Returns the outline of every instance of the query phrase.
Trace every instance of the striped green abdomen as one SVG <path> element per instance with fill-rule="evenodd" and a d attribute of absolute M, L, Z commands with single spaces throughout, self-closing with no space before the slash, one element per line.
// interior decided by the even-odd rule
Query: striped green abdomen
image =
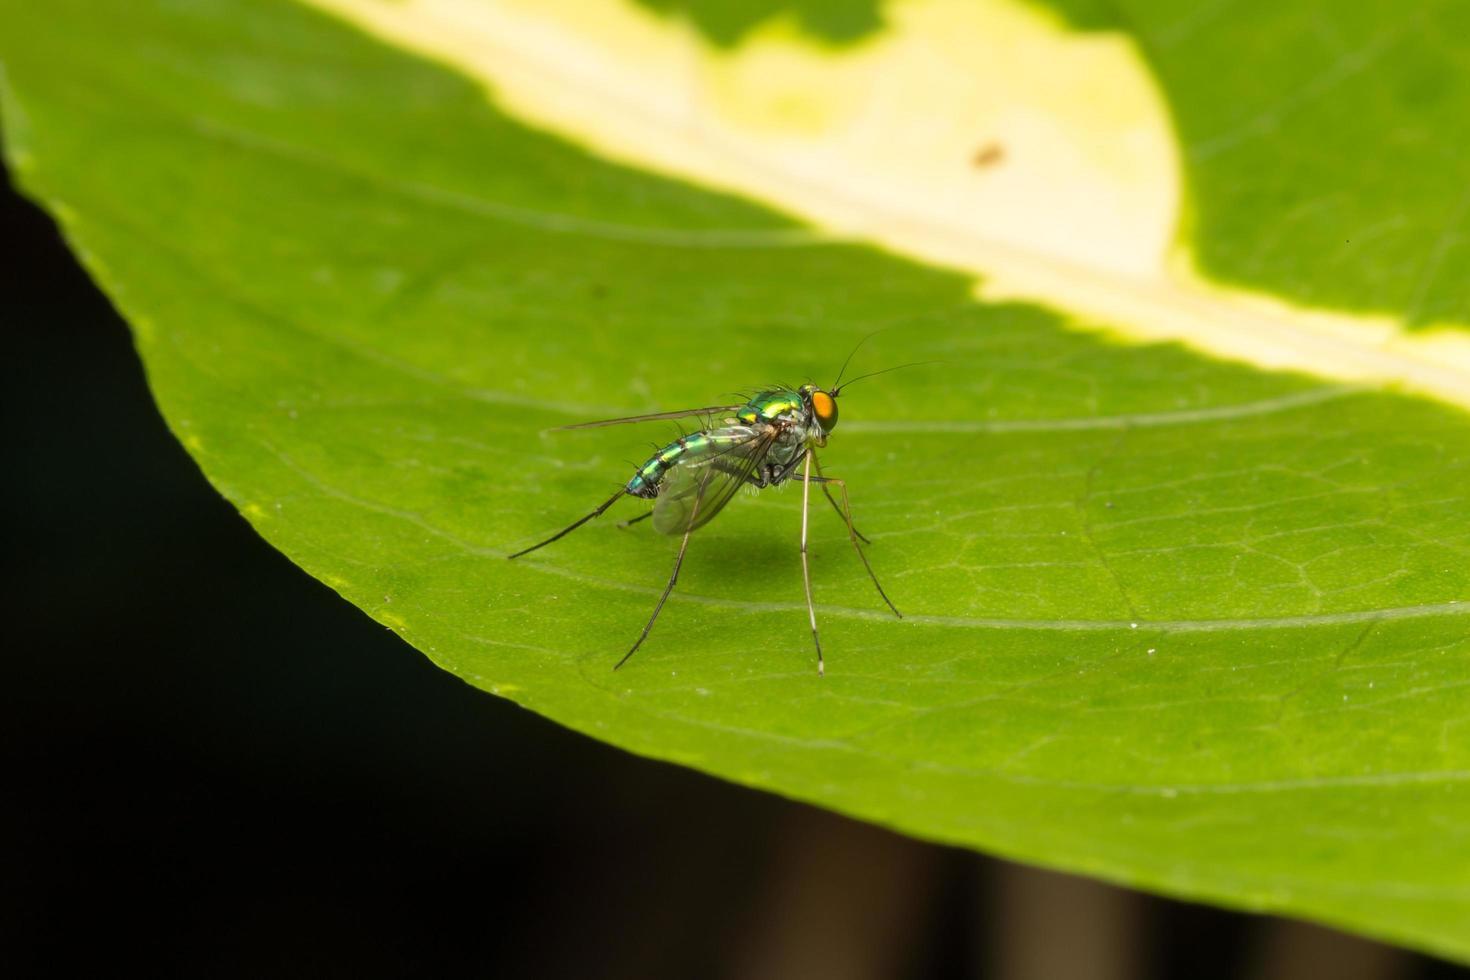
<path fill-rule="evenodd" d="M 644 463 L 626 485 L 625 492 L 631 495 L 650 499 L 657 496 L 660 485 L 668 471 L 682 461 L 724 451 L 748 437 L 750 429 L 743 426 L 732 426 L 706 431 L 696 432 L 680 438 L 661 448 Z"/>

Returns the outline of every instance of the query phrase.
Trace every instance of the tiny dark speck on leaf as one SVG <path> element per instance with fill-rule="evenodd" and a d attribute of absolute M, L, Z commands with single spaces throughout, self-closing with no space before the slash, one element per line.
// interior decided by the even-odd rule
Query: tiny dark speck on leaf
<path fill-rule="evenodd" d="M 972 157 L 972 165 L 977 168 L 986 168 L 994 166 L 1002 162 L 1005 157 L 1005 149 L 999 142 L 991 141 L 981 146 Z"/>

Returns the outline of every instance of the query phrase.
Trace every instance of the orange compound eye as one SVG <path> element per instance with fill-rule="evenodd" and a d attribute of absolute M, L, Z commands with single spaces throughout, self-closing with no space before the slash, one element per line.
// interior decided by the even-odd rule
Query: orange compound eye
<path fill-rule="evenodd" d="M 824 430 L 829 431 L 837 425 L 838 413 L 836 401 L 829 393 L 818 390 L 811 393 L 811 402 L 814 414 Z"/>

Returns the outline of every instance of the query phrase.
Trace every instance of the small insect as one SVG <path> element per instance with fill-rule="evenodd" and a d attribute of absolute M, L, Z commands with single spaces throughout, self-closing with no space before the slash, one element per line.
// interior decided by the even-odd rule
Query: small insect
<path fill-rule="evenodd" d="M 825 447 L 838 421 L 838 398 L 842 390 L 856 381 L 914 365 L 904 364 L 841 382 L 851 357 L 850 353 L 831 389 L 809 384 L 796 388 L 778 387 L 760 392 L 741 405 L 714 406 L 601 420 L 562 427 L 576 429 L 699 416 L 722 422 L 678 438 L 653 454 L 615 494 L 584 516 L 548 538 L 508 556 L 512 560 L 547 546 L 601 515 L 624 495 L 653 501 L 652 510 L 625 523 L 624 527 L 651 517 L 656 532 L 682 536 L 669 579 L 640 635 L 613 668 L 624 665 L 645 641 L 677 581 L 691 534 L 717 516 L 743 485 L 762 489 L 795 479 L 803 483 L 800 550 L 806 602 L 820 676 L 825 670 L 812 595 L 807 546 L 810 487 L 817 484 L 846 525 L 849 537 L 880 597 L 897 618 L 902 616 L 882 588 L 861 545 L 870 542 L 854 525 L 845 481 L 823 475 L 814 450 Z"/>

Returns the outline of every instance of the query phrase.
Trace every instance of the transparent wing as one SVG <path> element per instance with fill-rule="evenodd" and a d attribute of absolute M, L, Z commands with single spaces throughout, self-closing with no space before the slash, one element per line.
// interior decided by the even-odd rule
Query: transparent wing
<path fill-rule="evenodd" d="M 778 430 L 772 427 L 754 429 L 742 426 L 734 426 L 709 431 L 712 448 L 701 454 L 682 459 L 666 476 L 653 508 L 653 525 L 658 532 L 669 535 L 680 534 L 702 527 L 717 515 L 761 464 L 775 441 Z"/>
<path fill-rule="evenodd" d="M 737 405 L 705 407 L 654 413 L 573 424 L 557 427 L 562 430 L 574 430 L 648 421 L 675 419 L 693 416 L 714 416 L 734 413 L 743 406 Z"/>

